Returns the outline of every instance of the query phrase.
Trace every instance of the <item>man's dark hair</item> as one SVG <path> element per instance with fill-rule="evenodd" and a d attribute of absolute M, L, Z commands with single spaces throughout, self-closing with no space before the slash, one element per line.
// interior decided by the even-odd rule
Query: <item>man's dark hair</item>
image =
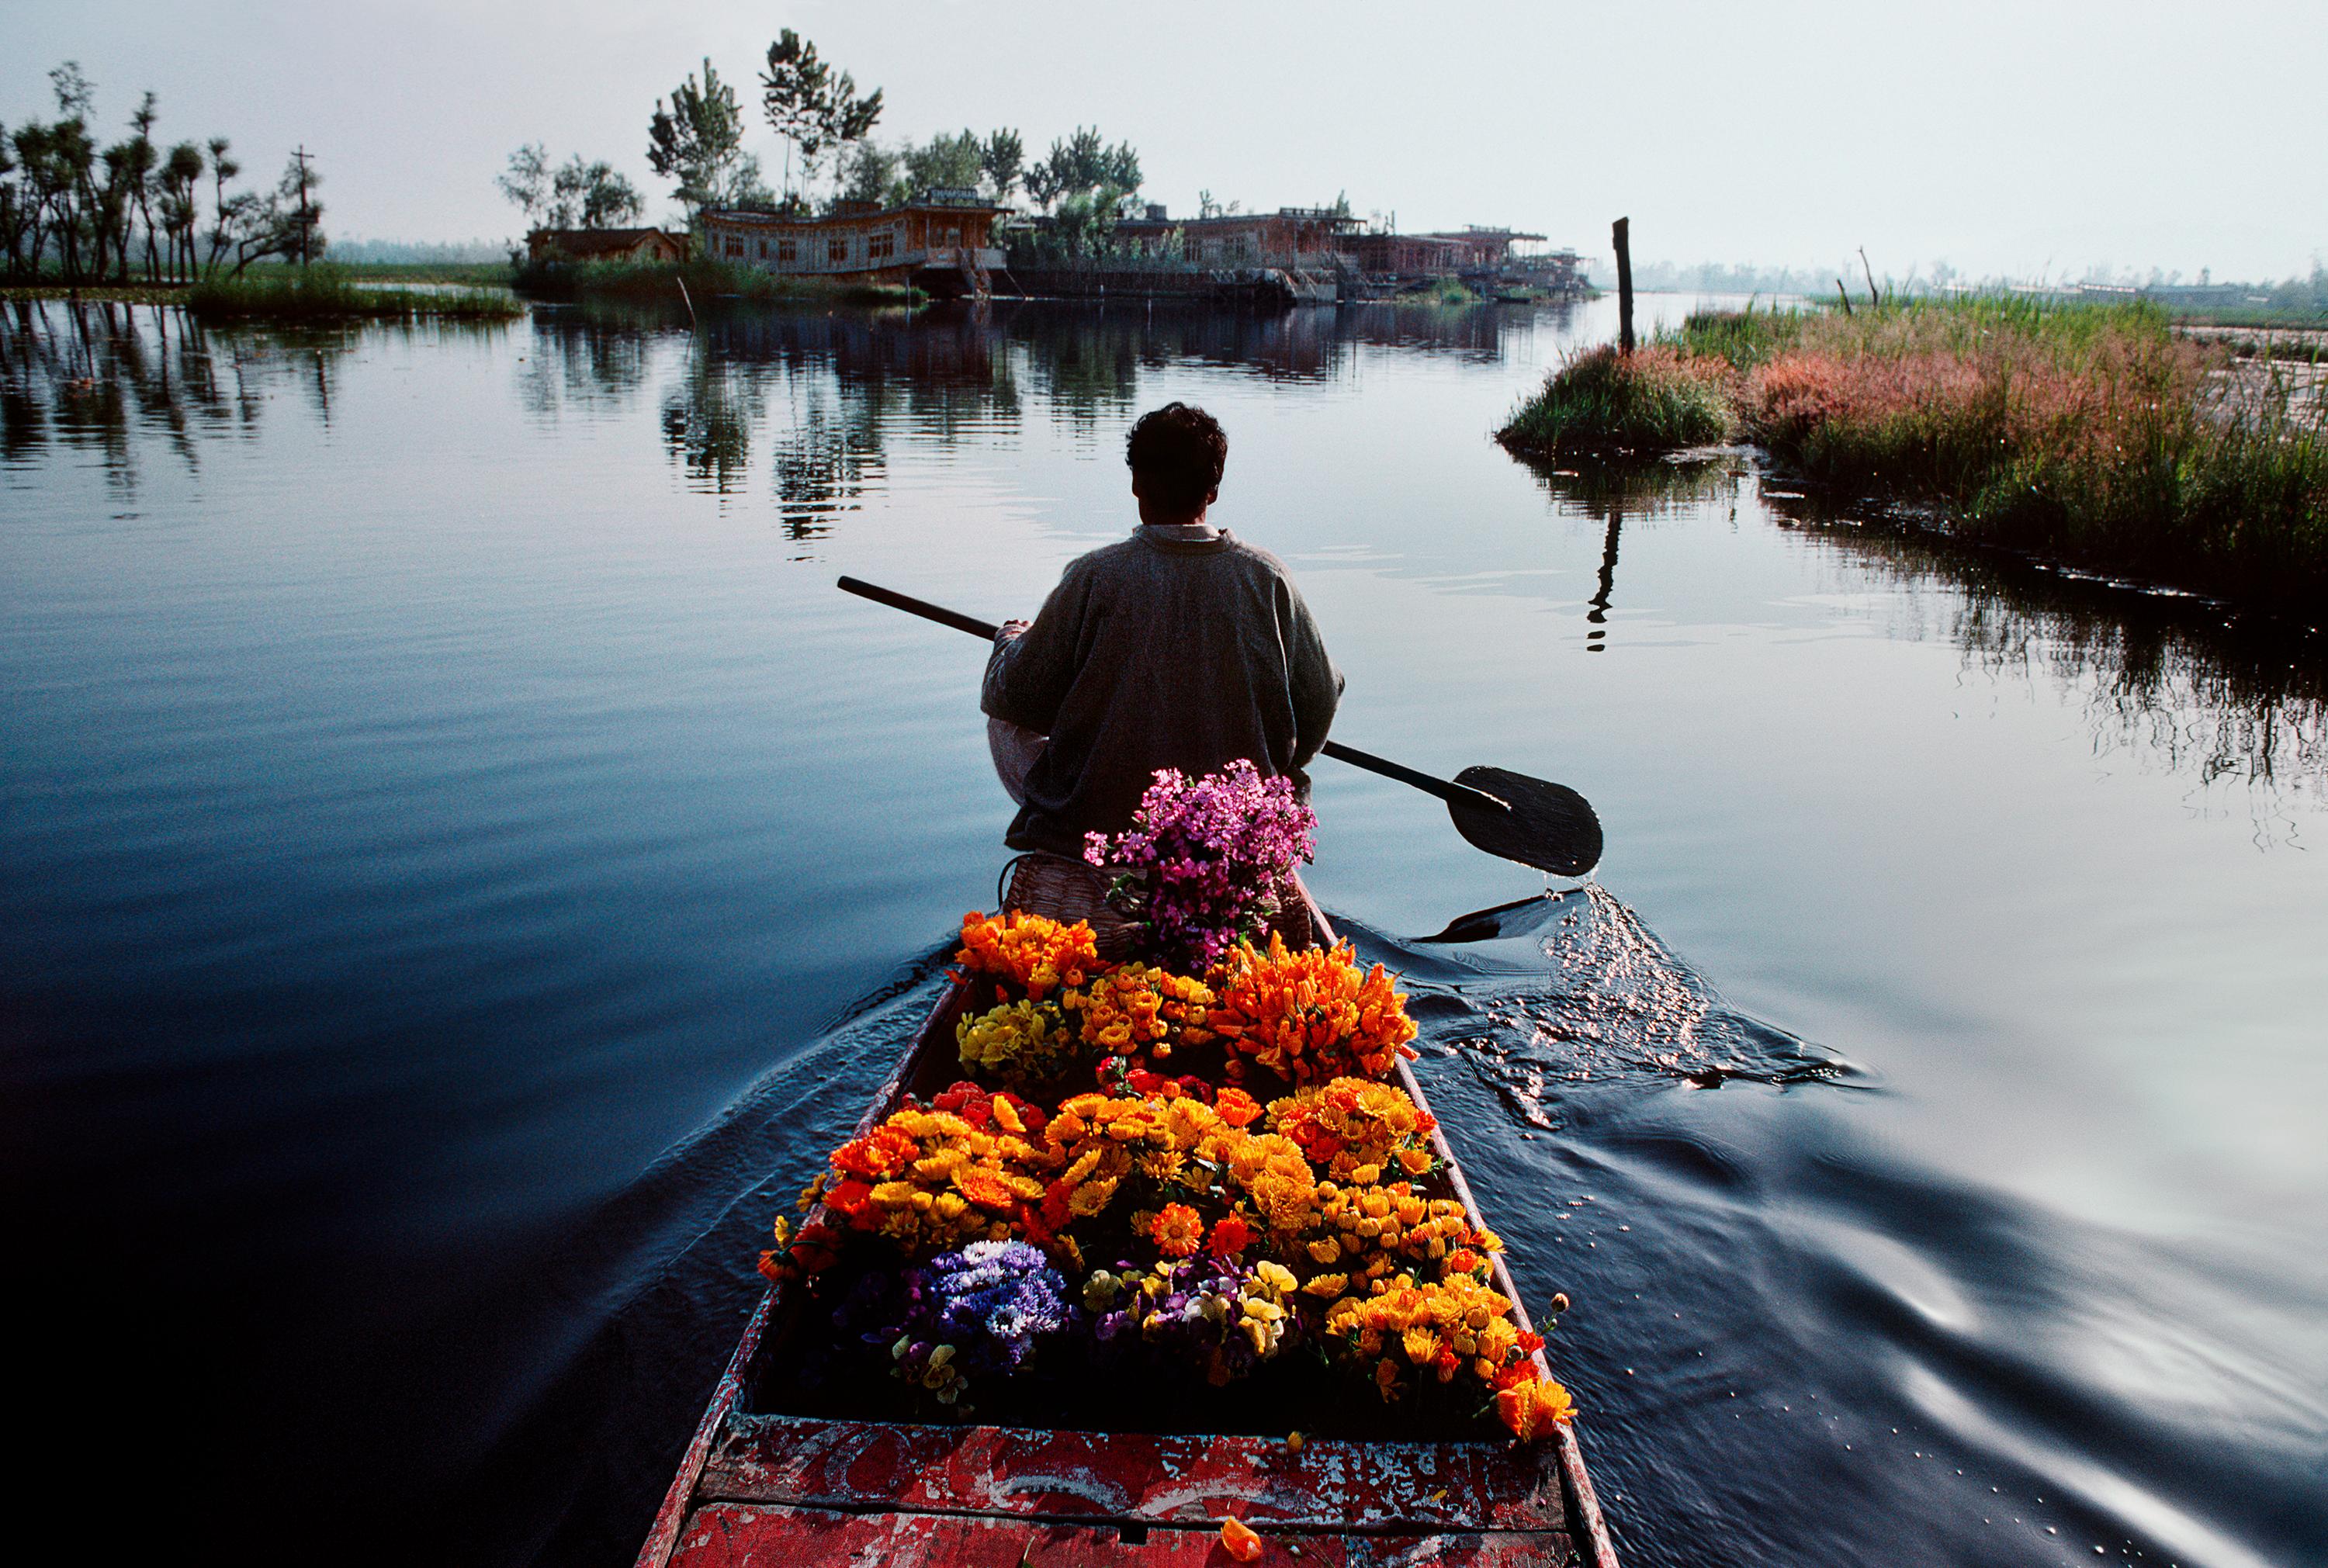
<path fill-rule="evenodd" d="M 1225 465 L 1228 440 L 1223 428 L 1204 408 L 1175 401 L 1141 416 L 1131 427 L 1127 440 L 1127 463 L 1150 498 L 1171 511 L 1193 512 L 1205 506 L 1220 482 Z"/>

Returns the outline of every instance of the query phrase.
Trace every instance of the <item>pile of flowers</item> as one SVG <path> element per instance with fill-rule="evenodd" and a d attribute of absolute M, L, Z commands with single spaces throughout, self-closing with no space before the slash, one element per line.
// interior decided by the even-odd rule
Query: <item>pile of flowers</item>
<path fill-rule="evenodd" d="M 972 1000 L 955 1031 L 963 1079 L 842 1144 L 801 1198 L 811 1216 L 796 1235 L 781 1221 L 762 1272 L 827 1294 L 841 1343 L 943 1405 L 962 1410 L 972 1383 L 1019 1375 L 1050 1340 L 1094 1366 L 1162 1379 L 1192 1370 L 1217 1387 L 1295 1349 L 1349 1366 L 1387 1400 L 1459 1380 L 1476 1388 L 1512 1433 L 1533 1441 L 1572 1419 L 1572 1408 L 1495 1282 L 1498 1242 L 1439 1182 L 1433 1119 L 1391 1077 L 1417 1030 L 1391 977 L 1379 964 L 1362 972 L 1349 945 L 1293 951 L 1263 924 L 1292 889 L 1291 866 L 1308 854 L 1309 819 L 1285 785 L 1243 765 L 1210 780 L 1159 775 L 1136 829 L 1092 856 L 1139 872 L 1155 924 L 1187 964 L 1102 962 L 1090 926 L 1019 913 L 964 917 L 959 977 Z"/>
<path fill-rule="evenodd" d="M 1087 835 L 1084 859 L 1092 865 L 1116 873 L 1119 893 L 1134 900 L 1143 911 L 1153 952 L 1165 962 L 1199 970 L 1208 967 L 1239 937 L 1257 937 L 1272 918 L 1296 899 L 1295 867 L 1314 858 L 1315 813 L 1297 800 L 1290 778 L 1263 776 L 1251 760 L 1238 759 L 1218 772 L 1192 780 L 1175 769 L 1159 769 L 1126 832 Z"/>
<path fill-rule="evenodd" d="M 1097 954 L 1095 935 L 1086 922 L 1062 923 L 1046 916 L 1015 910 L 993 916 L 972 911 L 964 916 L 962 931 L 962 945 L 955 956 L 966 972 L 994 977 L 1030 1000 L 1040 1001 L 1060 988 L 1079 988 L 1107 968 Z"/>
<path fill-rule="evenodd" d="M 1394 1086 L 1357 1078 L 1338 1077 L 1325 1084 L 1304 1087 L 1292 1095 L 1272 1102 L 1268 1109 L 1270 1127 L 1293 1140 L 1307 1159 L 1335 1180 L 1372 1183 L 1387 1172 L 1418 1178 L 1432 1170 L 1437 1160 L 1427 1142 L 1436 1120 Z"/>
<path fill-rule="evenodd" d="M 953 1100 L 955 1110 L 906 1104 L 868 1134 L 841 1145 L 831 1156 L 831 1168 L 803 1194 L 803 1208 L 821 1201 L 827 1217 L 804 1227 L 798 1241 L 763 1260 L 763 1272 L 781 1276 L 788 1263 L 811 1273 L 829 1264 L 844 1231 L 877 1234 L 912 1257 L 976 1239 L 1008 1240 L 1028 1204 L 1041 1201 L 1042 1185 L 1025 1173 L 1037 1150 L 1028 1139 L 1048 1122 L 1040 1111 L 1009 1093 L 991 1093 L 965 1083 L 938 1098 Z"/>
<path fill-rule="evenodd" d="M 1162 968 L 1135 962 L 1120 967 L 1063 997 L 1062 1005 L 1078 1018 L 1082 1041 L 1095 1051 L 1160 1064 L 1169 1058 L 1176 1046 L 1203 1045 L 1214 1038 L 1206 1024 L 1216 999 L 1210 988 L 1198 979 L 1171 973 Z"/>
<path fill-rule="evenodd" d="M 1404 998 L 1380 963 L 1361 975 L 1349 944 L 1290 953 L 1279 934 L 1272 933 L 1265 953 L 1244 941 L 1230 950 L 1211 980 L 1218 1000 L 1207 1021 L 1212 1030 L 1229 1042 L 1234 1053 L 1226 1066 L 1232 1080 L 1242 1077 L 1246 1060 L 1297 1083 L 1346 1074 L 1378 1078 L 1388 1075 L 1396 1057 L 1414 1055 L 1408 1044 L 1418 1031 L 1404 1009 Z"/>
<path fill-rule="evenodd" d="M 1531 1353 L 1542 1344 L 1534 1334 L 1524 1335 L 1509 1321 L 1510 1300 L 1469 1275 L 1436 1283 L 1422 1283 L 1402 1272 L 1376 1294 L 1339 1298 L 1326 1312 L 1324 1333 L 1340 1342 L 1347 1357 L 1367 1370 L 1385 1400 L 1400 1395 L 1404 1377 L 1448 1382 L 1467 1369 L 1497 1391 L 1537 1377 Z"/>
<path fill-rule="evenodd" d="M 1127 1262 L 1116 1271 L 1095 1270 L 1084 1282 L 1081 1303 L 1092 1317 L 1094 1339 L 1103 1356 L 1121 1355 L 1134 1344 L 1202 1372 L 1211 1385 L 1221 1386 L 1279 1355 L 1299 1334 L 1291 1300 L 1298 1284 L 1291 1271 L 1267 1258 L 1244 1267 L 1232 1256 L 1204 1254 L 1167 1258 L 1143 1271 Z"/>

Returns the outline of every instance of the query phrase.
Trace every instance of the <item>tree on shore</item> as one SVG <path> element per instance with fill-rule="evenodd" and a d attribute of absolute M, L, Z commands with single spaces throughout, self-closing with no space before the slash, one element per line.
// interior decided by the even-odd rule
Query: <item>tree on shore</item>
<path fill-rule="evenodd" d="M 1018 131 L 999 129 L 982 138 L 967 127 L 958 134 L 940 132 L 925 143 L 886 147 L 868 136 L 851 145 L 840 159 L 838 200 L 900 205 L 932 189 L 977 189 L 1000 202 L 1007 202 L 1019 183 L 1023 153 Z"/>
<path fill-rule="evenodd" d="M 586 161 L 578 153 L 552 171 L 544 145 L 533 142 L 513 151 L 504 172 L 495 179 L 496 187 L 525 213 L 530 228 L 594 229 L 626 227 L 636 223 L 644 211 L 644 199 L 628 179 L 605 161 Z"/>
<path fill-rule="evenodd" d="M 165 243 L 166 270 L 173 281 L 191 278 L 194 263 L 194 229 L 199 218 L 199 186 L 205 167 L 202 148 L 191 140 L 175 144 L 164 158 L 159 178 L 161 192 L 157 204 Z"/>
<path fill-rule="evenodd" d="M 981 169 L 990 183 L 997 200 L 1007 203 L 1013 191 L 1020 182 L 1024 170 L 1024 148 L 1018 131 L 1012 128 L 992 131 L 981 148 L 980 162 Z"/>
<path fill-rule="evenodd" d="M 704 208 L 717 206 L 765 206 L 772 203 L 756 158 L 742 151 L 744 119 L 734 89 L 720 80 L 708 58 L 703 62 L 701 85 L 690 74 L 671 95 L 669 110 L 659 99 L 650 122 L 649 165 L 656 174 L 674 182 L 674 195 L 687 209 L 690 223 Z"/>
<path fill-rule="evenodd" d="M 1028 169 L 1024 177 L 1027 192 L 1046 211 L 1069 198 L 1091 198 L 1091 205 L 1115 212 L 1134 198 L 1143 180 L 1138 155 L 1128 140 L 1108 147 L 1096 127 L 1077 127 L 1070 138 L 1055 138 L 1047 158 Z"/>
<path fill-rule="evenodd" d="M 290 154 L 277 188 L 274 215 L 277 230 L 276 252 L 295 259 L 303 268 L 324 249 L 325 240 L 320 228 L 323 208 L 313 197 L 314 188 L 322 183 L 322 176 L 310 166 L 311 155 L 302 147 Z"/>
<path fill-rule="evenodd" d="M 939 133 L 919 147 L 907 149 L 903 158 L 909 180 L 917 190 L 938 188 L 978 188 L 982 178 L 984 145 L 975 133 L 966 127 L 958 136 Z"/>
<path fill-rule="evenodd" d="M 828 152 L 840 159 L 853 145 L 864 142 L 878 121 L 884 107 L 882 89 L 860 99 L 850 73 L 837 72 L 820 57 L 814 44 L 787 27 L 767 49 L 765 71 L 762 75 L 764 112 L 773 129 L 786 142 L 785 200 L 788 207 L 798 202 L 792 183 L 792 161 L 796 154 L 801 164 L 801 188 L 804 192 L 813 183 L 817 164 Z"/>
<path fill-rule="evenodd" d="M 237 271 L 268 255 L 313 260 L 325 248 L 314 189 L 321 182 L 304 149 L 295 155 L 283 180 L 271 193 L 230 192 L 227 184 L 241 173 L 221 136 L 204 144 L 183 140 L 164 151 L 155 134 L 160 117 L 155 94 L 144 93 L 128 119 L 128 136 L 100 148 L 90 127 L 96 89 L 76 61 L 68 61 L 49 73 L 55 118 L 27 118 L 12 132 L 0 128 L 0 266 L 12 279 L 53 275 L 67 284 L 131 281 L 135 268 L 149 281 L 185 279 L 230 265 Z M 206 254 L 202 242 L 203 175 L 210 173 L 211 228 Z"/>

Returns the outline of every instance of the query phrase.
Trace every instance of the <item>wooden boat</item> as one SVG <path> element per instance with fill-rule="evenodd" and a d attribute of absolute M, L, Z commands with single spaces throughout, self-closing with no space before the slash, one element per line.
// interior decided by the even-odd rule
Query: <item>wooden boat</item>
<path fill-rule="evenodd" d="M 1536 1564 L 1615 1568 L 1616 1560 L 1573 1429 L 1524 1447 L 1482 1421 L 1476 1437 L 1415 1441 L 1318 1436 L 1295 1446 L 1281 1436 L 1080 1430 L 1037 1425 L 937 1424 L 777 1413 L 760 1395 L 778 1376 L 802 1316 L 799 1289 L 778 1285 L 760 1303 L 716 1388 L 637 1560 L 638 1568 L 821 1568 L 826 1564 L 933 1563 L 973 1568 L 1183 1567 L 1227 1562 L 1220 1522 L 1233 1514 L 1263 1535 L 1265 1562 L 1320 1565 Z M 926 1098 L 959 1076 L 953 1038 L 968 989 L 958 981 L 938 1002 L 859 1125 L 868 1133 L 909 1093 Z M 1441 1131 L 1431 1141 L 1475 1227 L 1485 1223 Z M 1494 1258 L 1494 1281 L 1523 1329 L 1531 1326 L 1502 1257 Z M 1428 1102 L 1403 1060 L 1397 1082 L 1422 1107 Z"/>

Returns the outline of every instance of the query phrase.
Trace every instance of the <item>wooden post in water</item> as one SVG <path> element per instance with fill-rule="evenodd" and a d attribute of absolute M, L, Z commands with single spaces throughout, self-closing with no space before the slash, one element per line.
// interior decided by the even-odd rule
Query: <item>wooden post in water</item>
<path fill-rule="evenodd" d="M 1620 320 L 1620 352 L 1629 355 L 1633 352 L 1635 342 L 1633 321 L 1633 286 L 1629 256 L 1629 218 L 1620 218 L 1612 223 L 1612 237 L 1618 271 Z"/>

